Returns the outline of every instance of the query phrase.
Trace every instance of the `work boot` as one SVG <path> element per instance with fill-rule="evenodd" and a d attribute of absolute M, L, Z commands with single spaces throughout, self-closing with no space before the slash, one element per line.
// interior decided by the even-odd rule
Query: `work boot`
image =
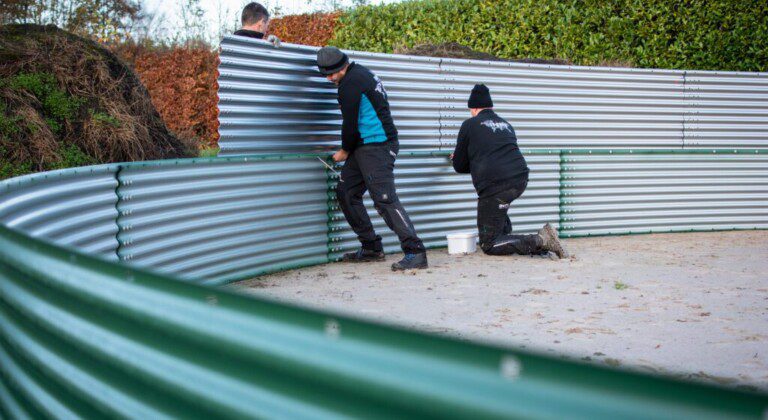
<path fill-rule="evenodd" d="M 370 262 L 385 261 L 385 254 L 381 251 L 377 251 L 361 248 L 356 251 L 349 253 L 345 253 L 342 258 L 342 261 L 347 262 Z"/>
<path fill-rule="evenodd" d="M 417 253 L 419 254 L 406 253 L 403 259 L 396 263 L 392 264 L 392 271 L 399 271 L 411 269 L 424 269 L 428 267 L 428 265 L 426 253 Z"/>
<path fill-rule="evenodd" d="M 559 240 L 558 235 L 554 228 L 547 222 L 538 232 L 538 236 L 542 239 L 543 244 L 542 245 L 543 250 L 553 252 L 560 258 L 567 258 L 569 255 L 567 251 Z"/>

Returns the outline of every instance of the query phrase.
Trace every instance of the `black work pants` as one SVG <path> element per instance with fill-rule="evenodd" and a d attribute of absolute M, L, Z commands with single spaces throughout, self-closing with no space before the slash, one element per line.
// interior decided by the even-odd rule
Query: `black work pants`
<path fill-rule="evenodd" d="M 341 180 L 337 185 L 337 198 L 347 221 L 357 235 L 364 248 L 378 251 L 382 250 L 381 239 L 375 232 L 362 199 L 364 192 L 368 190 L 376 209 L 391 230 L 397 234 L 404 253 L 425 253 L 424 245 L 417 235 L 413 225 L 398 198 L 395 189 L 393 169 L 399 147 L 397 142 L 388 141 L 383 143 L 359 146 L 348 157 L 341 171 Z"/>
<path fill-rule="evenodd" d="M 524 193 L 527 183 L 527 179 L 495 194 L 478 198 L 478 229 L 481 249 L 488 255 L 508 255 L 512 254 L 531 255 L 537 255 L 541 253 L 542 240 L 536 234 L 522 235 L 513 235 L 511 222 L 507 214 L 510 204 Z"/>

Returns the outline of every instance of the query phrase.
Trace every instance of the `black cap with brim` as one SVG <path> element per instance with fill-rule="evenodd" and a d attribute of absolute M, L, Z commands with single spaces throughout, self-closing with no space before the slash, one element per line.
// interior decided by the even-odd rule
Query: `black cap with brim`
<path fill-rule="evenodd" d="M 343 69 L 348 62 L 348 56 L 336 47 L 324 47 L 319 50 L 317 54 L 317 63 L 320 73 L 324 75 L 329 75 L 337 72 Z"/>

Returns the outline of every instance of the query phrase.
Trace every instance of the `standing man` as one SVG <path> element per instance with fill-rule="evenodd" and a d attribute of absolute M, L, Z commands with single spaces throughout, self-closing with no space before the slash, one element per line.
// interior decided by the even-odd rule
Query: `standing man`
<path fill-rule="evenodd" d="M 428 264 L 424 245 L 417 235 L 412 223 L 400 202 L 395 190 L 393 169 L 396 157 L 399 150 L 398 134 L 390 113 L 386 92 L 380 79 L 365 67 L 355 63 L 350 63 L 347 55 L 335 47 L 324 47 L 317 52 L 317 63 L 320 71 L 330 81 L 338 86 L 338 99 L 343 117 L 341 137 L 343 147 L 332 156 L 335 162 L 345 161 L 337 188 L 338 201 L 347 221 L 358 236 L 363 247 L 356 252 L 343 255 L 343 261 L 358 262 L 383 261 L 385 258 L 380 236 L 375 233 L 362 199 L 364 192 L 368 190 L 378 212 L 384 219 L 388 227 L 398 235 L 405 257 L 392 265 L 392 270 L 418 269 L 427 268 Z"/>
<path fill-rule="evenodd" d="M 268 11 L 261 3 L 251 2 L 244 7 L 241 16 L 241 22 L 242 28 L 234 32 L 235 35 L 259 39 L 263 39 L 268 29 L 270 16 Z M 276 47 L 280 47 L 281 42 L 275 35 L 269 35 L 267 41 L 271 42 Z"/>
<path fill-rule="evenodd" d="M 517 138 L 511 125 L 493 111 L 493 104 L 489 90 L 484 84 L 474 86 L 467 104 L 473 117 L 464 121 L 459 132 L 455 151 L 451 156 L 455 171 L 459 173 L 471 173 L 473 183 L 478 195 L 478 229 L 481 249 L 488 255 L 508 255 L 512 254 L 537 255 L 547 251 L 553 251 L 559 258 L 567 257 L 567 252 L 559 241 L 556 231 L 547 223 L 539 230 L 538 234 L 520 235 L 512 235 L 512 225 L 507 213 L 511 203 L 523 194 L 527 186 L 529 170 L 525 160 L 517 144 Z"/>

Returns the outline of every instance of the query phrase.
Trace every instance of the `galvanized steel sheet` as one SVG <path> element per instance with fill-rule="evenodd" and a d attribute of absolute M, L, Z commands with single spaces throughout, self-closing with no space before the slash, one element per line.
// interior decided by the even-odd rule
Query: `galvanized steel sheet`
<path fill-rule="evenodd" d="M 116 222 L 117 216 L 115 191 L 117 187 L 116 175 L 119 165 L 102 165 L 98 166 L 48 172 L 0 181 L 0 224 L 35 237 L 40 237 L 58 244 L 75 248 L 110 259 L 117 259 Z"/>
<path fill-rule="evenodd" d="M 449 104 L 450 109 L 443 111 L 443 131 L 449 139 L 447 146 L 453 147 L 461 122 L 468 117 L 467 99 L 474 83 L 485 83 L 491 91 L 495 111 L 510 121 L 515 129 L 521 146 L 540 148 L 611 148 L 632 147 L 657 148 L 680 147 L 682 143 L 683 84 L 681 75 L 669 71 L 643 71 L 624 69 L 572 67 L 447 59 L 441 66 L 441 71 L 454 96 Z"/>
<path fill-rule="evenodd" d="M 685 82 L 686 109 L 685 118 L 685 147 L 694 148 L 717 148 L 721 147 L 762 148 L 768 146 L 768 74 L 762 73 L 710 72 L 687 71 L 684 78 Z"/>
<path fill-rule="evenodd" d="M 395 176 L 398 195 L 418 234 L 427 247 L 446 247 L 446 233 L 460 231 L 477 231 L 477 196 L 469 175 L 455 173 L 446 153 L 431 155 L 405 153 L 396 160 Z M 550 151 L 524 152 L 531 171 L 530 180 L 526 192 L 510 209 L 514 232 L 531 233 L 548 222 L 558 227 L 559 201 L 559 153 Z M 338 259 L 343 252 L 359 247 L 356 236 L 346 222 L 342 213 L 336 205 L 331 227 L 333 258 Z M 394 233 L 389 230 L 374 208 L 367 194 L 364 200 L 376 232 L 382 237 L 386 252 L 397 252 L 400 248 L 399 241 Z"/>
<path fill-rule="evenodd" d="M 313 156 L 272 160 L 252 158 L 208 159 L 134 164 L 126 167 L 120 174 L 119 203 L 119 255 L 121 260 L 191 280 L 221 283 L 230 278 L 240 278 L 275 270 L 327 261 L 328 183 L 325 167 Z"/>
<path fill-rule="evenodd" d="M 743 150 L 738 153 L 695 151 L 664 154 L 632 154 L 628 153 L 572 154 L 565 152 L 563 160 L 563 175 L 561 233 L 566 236 L 734 229 L 768 229 L 768 155 Z"/>
<path fill-rule="evenodd" d="M 560 149 L 583 148 L 768 148 L 768 75 L 760 73 L 711 72 L 546 65 L 419 57 L 347 51 L 351 59 L 368 67 L 382 78 L 388 91 L 392 114 L 399 131 L 402 151 L 436 151 L 453 149 L 461 122 L 469 116 L 465 104 L 474 83 L 485 83 L 490 87 L 497 112 L 513 123 L 522 147 Z M 221 44 L 220 87 L 221 156 L 270 152 L 319 152 L 338 148 L 341 118 L 336 101 L 336 88 L 320 75 L 315 66 L 316 48 L 286 44 L 278 49 L 265 42 L 239 37 L 225 37 Z"/>

